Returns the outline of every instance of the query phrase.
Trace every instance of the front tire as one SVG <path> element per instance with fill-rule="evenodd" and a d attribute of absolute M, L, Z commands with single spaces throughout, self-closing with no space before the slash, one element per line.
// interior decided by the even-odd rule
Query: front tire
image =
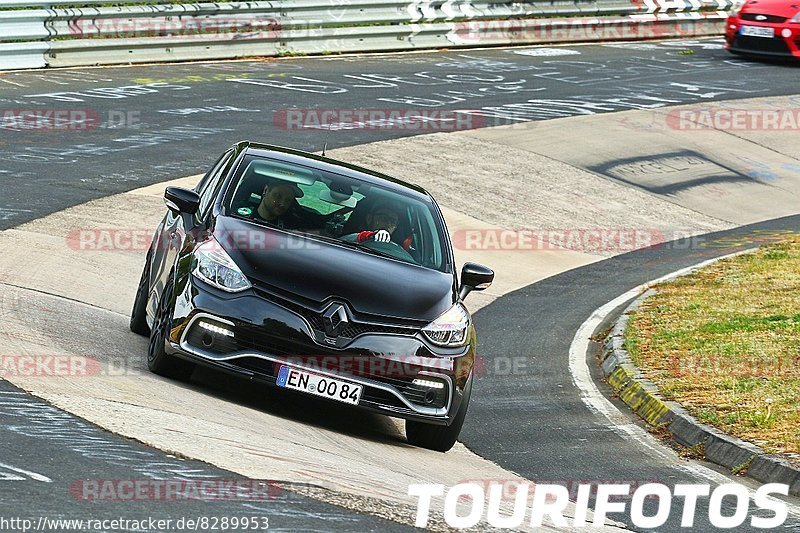
<path fill-rule="evenodd" d="M 452 448 L 457 440 L 462 428 L 466 416 L 471 395 L 472 385 L 472 377 L 470 377 L 465 388 L 464 396 L 454 419 L 450 426 L 442 426 L 407 420 L 405 424 L 405 428 L 407 440 L 410 444 L 420 447 L 442 452 L 446 452 Z"/>
<path fill-rule="evenodd" d="M 147 323 L 146 318 L 146 310 L 148 298 L 149 278 L 149 269 L 151 256 L 151 252 L 148 252 L 138 287 L 131 315 L 129 326 L 131 331 L 140 335 L 146 336 L 150 336 L 150 328 Z"/>
<path fill-rule="evenodd" d="M 150 334 L 150 341 L 148 349 L 148 367 L 151 372 L 166 377 L 179 380 L 187 380 L 191 376 L 195 365 L 189 362 L 166 353 L 165 347 L 172 320 L 172 311 L 173 305 L 172 298 L 174 290 L 174 285 L 170 279 L 162 294 Z"/>

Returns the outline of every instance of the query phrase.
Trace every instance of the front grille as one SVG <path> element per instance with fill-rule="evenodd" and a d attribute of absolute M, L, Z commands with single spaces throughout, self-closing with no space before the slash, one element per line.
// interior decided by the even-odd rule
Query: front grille
<path fill-rule="evenodd" d="M 355 355 L 336 352 L 322 348 L 304 349 L 296 344 L 275 338 L 248 327 L 237 327 L 236 332 L 236 341 L 221 338 L 222 342 L 206 346 L 200 343 L 204 331 L 194 325 L 185 339 L 192 345 L 216 353 L 226 353 L 245 350 L 257 351 L 269 355 L 286 357 L 294 362 L 308 367 L 311 372 L 316 368 L 340 373 L 345 377 L 349 374 L 366 378 L 392 386 L 410 402 L 422 406 L 441 408 L 446 405 L 448 398 L 448 388 L 430 389 L 414 384 L 413 380 L 417 377 L 429 378 L 418 374 L 420 367 L 415 365 L 402 364 L 368 355 Z M 281 363 L 270 361 L 256 357 L 242 357 L 229 360 L 228 363 L 270 378 L 275 378 Z M 369 401 L 370 396 L 385 398 L 378 403 L 399 407 L 403 405 L 391 393 L 367 387 L 364 398 Z M 433 389 L 433 397 L 426 394 Z"/>
<path fill-rule="evenodd" d="M 264 377 L 276 379 L 281 363 L 275 362 L 253 357 L 248 357 L 228 361 L 234 365 L 249 370 Z M 362 396 L 362 400 L 376 404 L 400 408 L 406 408 L 405 404 L 393 394 L 381 389 L 369 387 L 365 387 Z"/>
<path fill-rule="evenodd" d="M 312 310 L 285 299 L 280 299 L 264 291 L 259 291 L 259 295 L 260 295 L 297 314 L 306 319 L 312 329 L 319 331 L 323 331 L 323 325 L 321 313 Z"/>
<path fill-rule="evenodd" d="M 277 376 L 280 365 L 281 364 L 254 357 L 247 357 L 229 361 L 229 363 L 254 372 L 263 376 L 273 378 L 277 378 Z"/>
<path fill-rule="evenodd" d="M 790 54 L 789 48 L 784 39 L 780 38 L 765 38 L 737 35 L 733 42 L 732 47 L 743 51 L 762 52 L 772 54 Z"/>
<path fill-rule="evenodd" d="M 279 297 L 262 289 L 257 289 L 259 296 L 269 300 L 304 318 L 313 330 L 323 332 L 324 328 L 322 317 L 323 309 L 313 309 L 296 303 L 284 298 Z M 352 321 L 341 331 L 341 336 L 352 339 L 367 333 L 380 334 L 415 335 L 419 328 L 386 325 L 367 322 Z"/>
<path fill-rule="evenodd" d="M 441 389 L 430 389 L 413 384 L 413 377 L 394 377 L 364 373 L 353 372 L 353 374 L 368 377 L 375 381 L 393 386 L 411 403 L 422 406 L 441 408 L 446 405 L 448 398 L 448 392 L 446 387 Z M 229 361 L 229 363 L 256 373 L 262 376 L 275 379 L 282 363 L 265 360 L 254 357 L 244 357 Z M 366 401 L 394 407 L 404 407 L 403 403 L 392 394 L 382 389 L 366 386 L 362 398 Z M 430 390 L 433 394 L 429 395 Z"/>
<path fill-rule="evenodd" d="M 319 356 L 338 355 L 338 353 L 316 345 L 307 345 L 289 340 L 269 334 L 262 329 L 253 326 L 245 325 L 237 325 L 235 330 L 236 342 L 240 350 L 248 350 L 260 352 L 278 356 Z"/>
<path fill-rule="evenodd" d="M 393 394 L 381 389 L 366 387 L 362 395 L 363 400 L 371 403 L 398 408 L 407 408 L 403 402 Z"/>
<path fill-rule="evenodd" d="M 422 367 L 410 363 L 393 361 L 375 356 L 368 352 L 354 349 L 350 351 L 335 350 L 318 345 L 304 333 L 280 326 L 256 326 L 248 323 L 238 322 L 231 327 L 225 326 L 234 332 L 234 337 L 199 327 L 201 321 L 216 322 L 212 319 L 201 319 L 193 323 L 186 334 L 185 341 L 195 348 L 218 355 L 231 354 L 238 352 L 255 352 L 288 360 L 289 362 L 306 368 L 312 372 L 316 369 L 340 373 L 346 380 L 348 375 L 363 377 L 392 387 L 409 402 L 421 407 L 444 408 L 449 400 L 449 385 L 439 390 L 413 384 L 414 378 L 437 379 L 418 375 Z M 257 357 L 244 356 L 226 360 L 226 363 L 249 371 L 272 380 L 276 378 L 281 363 L 270 361 Z M 366 333 L 384 333 L 409 334 L 419 330 L 359 322 L 350 322 L 343 332 L 344 337 L 353 338 Z M 366 386 L 362 397 L 366 402 L 408 410 L 407 406 L 392 393 L 379 388 Z M 279 305 L 305 318 L 313 328 L 322 328 L 321 314 L 287 300 L 280 299 Z M 268 295 L 271 301 L 278 300 L 272 295 Z"/>
<path fill-rule="evenodd" d="M 354 338 L 360 335 L 369 333 L 378 334 L 393 334 L 406 335 L 413 334 L 417 331 L 412 329 L 381 325 L 356 322 L 351 322 L 342 330 L 342 336 L 350 338 Z"/>
<path fill-rule="evenodd" d="M 785 22 L 788 18 L 772 15 L 760 14 L 748 13 L 738 15 L 740 19 L 750 21 L 780 23 Z M 763 19 L 758 19 L 755 17 L 767 17 Z"/>

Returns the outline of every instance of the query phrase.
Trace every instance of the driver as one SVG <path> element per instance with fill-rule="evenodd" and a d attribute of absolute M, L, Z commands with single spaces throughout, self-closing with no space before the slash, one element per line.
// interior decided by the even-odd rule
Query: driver
<path fill-rule="evenodd" d="M 371 239 L 377 242 L 390 242 L 392 234 L 397 227 L 400 216 L 399 210 L 394 206 L 386 202 L 379 202 L 374 205 L 366 217 L 367 226 L 376 229 L 362 231 L 356 235 L 356 242 L 362 243 Z"/>

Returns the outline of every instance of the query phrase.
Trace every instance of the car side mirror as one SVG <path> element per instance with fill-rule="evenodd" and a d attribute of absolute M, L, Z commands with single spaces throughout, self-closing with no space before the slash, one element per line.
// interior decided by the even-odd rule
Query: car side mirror
<path fill-rule="evenodd" d="M 191 215 L 197 212 L 200 202 L 200 196 L 194 191 L 179 187 L 170 186 L 166 188 L 164 196 L 164 201 L 168 208 L 174 211 Z"/>
<path fill-rule="evenodd" d="M 461 286 L 459 292 L 459 297 L 463 300 L 472 290 L 483 290 L 491 286 L 494 278 L 494 271 L 487 267 L 476 263 L 468 262 L 463 265 L 461 273 Z"/>

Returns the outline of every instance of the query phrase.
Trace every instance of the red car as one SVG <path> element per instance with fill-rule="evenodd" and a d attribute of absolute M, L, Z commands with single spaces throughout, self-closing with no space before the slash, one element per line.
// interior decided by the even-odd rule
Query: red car
<path fill-rule="evenodd" d="M 733 53 L 751 55 L 800 58 L 800 0 L 747 0 L 730 14 L 726 24 L 726 48 Z"/>

